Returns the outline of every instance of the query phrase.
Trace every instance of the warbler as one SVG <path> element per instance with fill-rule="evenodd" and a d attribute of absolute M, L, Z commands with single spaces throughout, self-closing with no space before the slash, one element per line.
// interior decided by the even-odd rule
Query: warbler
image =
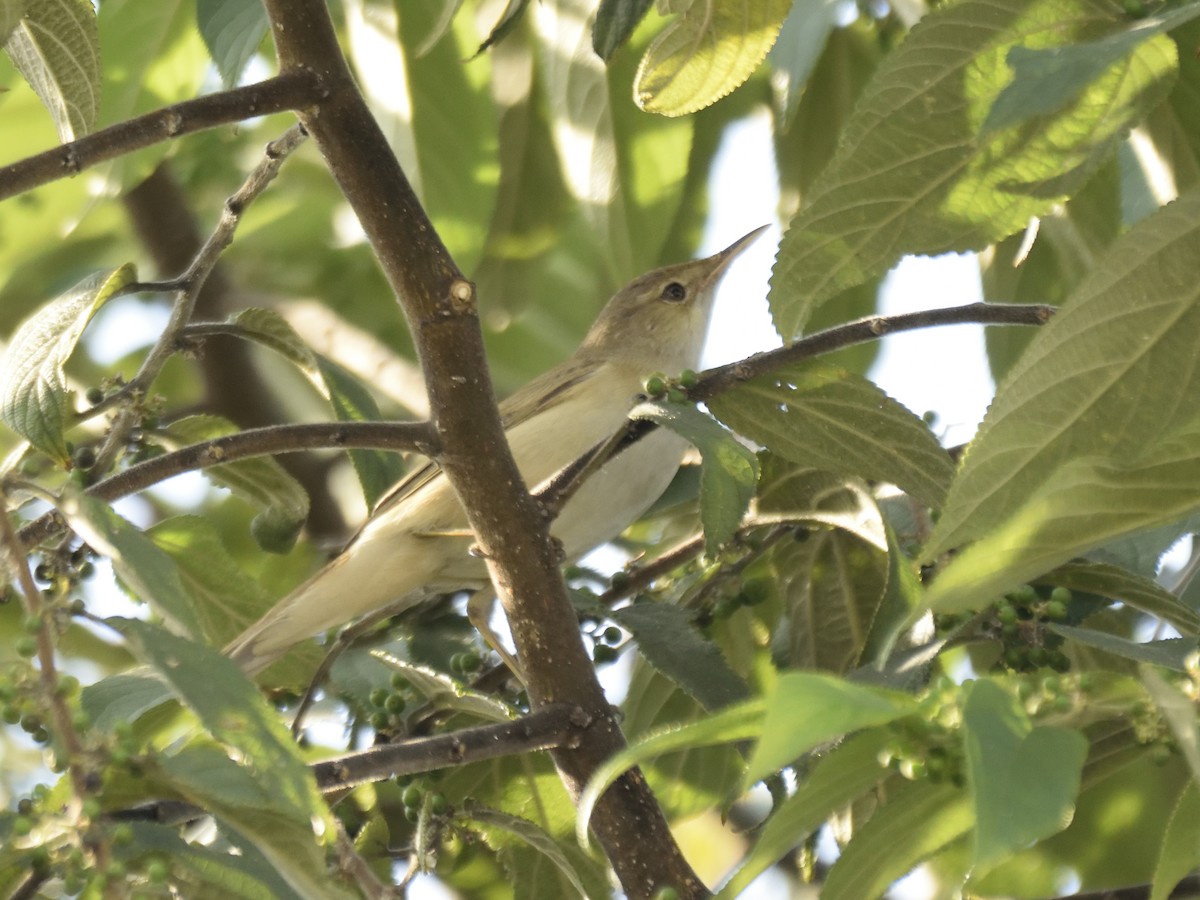
<path fill-rule="evenodd" d="M 653 372 L 676 373 L 698 365 L 718 282 L 731 261 L 765 229 L 756 229 L 712 257 L 658 268 L 633 280 L 609 300 L 572 356 L 523 387 L 500 405 L 501 418 L 516 464 L 527 485 L 533 491 L 622 428 L 647 379 Z M 489 581 L 484 562 L 470 553 L 473 541 L 464 512 L 450 483 L 435 463 L 413 470 L 384 497 L 342 553 L 276 605 L 225 649 L 247 673 L 257 673 L 302 641 L 390 605 L 397 613 L 434 595 L 459 590 L 488 591 Z M 682 460 L 687 442 L 661 427 L 616 456 L 590 476 L 566 503 L 550 528 L 569 561 L 608 541 L 637 519 L 665 490 Z M 498 648 L 486 625 L 485 605 L 469 605 L 471 621 Z"/>

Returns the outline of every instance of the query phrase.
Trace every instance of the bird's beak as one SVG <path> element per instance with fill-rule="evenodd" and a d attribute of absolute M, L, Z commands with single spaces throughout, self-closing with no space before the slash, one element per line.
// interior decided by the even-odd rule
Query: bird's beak
<path fill-rule="evenodd" d="M 764 225 L 753 230 L 737 240 L 728 247 L 709 257 L 706 261 L 714 263 L 706 280 L 710 285 L 716 281 L 734 259 L 738 256 L 770 226 Z"/>

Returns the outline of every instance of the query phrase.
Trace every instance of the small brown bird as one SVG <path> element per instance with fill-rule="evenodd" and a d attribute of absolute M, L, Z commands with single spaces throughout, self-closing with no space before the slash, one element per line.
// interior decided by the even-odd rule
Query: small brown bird
<path fill-rule="evenodd" d="M 517 466 L 532 491 L 623 427 L 648 375 L 658 371 L 674 374 L 698 365 L 718 281 L 730 262 L 765 229 L 760 227 L 709 258 L 658 268 L 633 280 L 608 301 L 573 356 L 532 381 L 500 405 L 502 419 Z M 490 587 L 484 562 L 468 553 L 473 541 L 456 494 L 437 464 L 431 463 L 410 473 L 386 495 L 342 553 L 279 603 L 225 649 L 249 673 L 259 672 L 295 645 L 326 630 L 393 604 L 398 612 L 435 594 L 456 590 L 484 591 Z M 595 472 L 568 501 L 550 528 L 571 561 L 612 538 L 634 521 L 663 493 L 677 469 L 687 444 L 665 428 L 656 430 Z M 472 622 L 490 638 L 478 604 L 472 604 Z"/>

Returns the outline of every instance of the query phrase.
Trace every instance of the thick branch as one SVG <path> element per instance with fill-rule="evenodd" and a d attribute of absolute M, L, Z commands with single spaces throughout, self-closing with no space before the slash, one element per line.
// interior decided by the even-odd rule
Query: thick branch
<path fill-rule="evenodd" d="M 300 114 L 360 222 L 410 322 L 443 451 L 439 461 L 461 499 L 502 600 L 535 708 L 559 701 L 581 707 L 594 723 L 578 748 L 552 751 L 567 789 L 576 797 L 599 763 L 625 746 L 582 642 L 543 517 L 522 482 L 503 434 L 488 373 L 473 288 L 454 265 L 352 80 L 324 5 L 320 0 L 265 0 L 281 65 L 285 71 L 303 67 L 316 71 L 330 92 L 314 112 Z M 628 895 L 651 897 L 660 887 L 672 886 L 684 897 L 705 896 L 707 891 L 684 860 L 642 775 L 635 771 L 624 776 L 602 798 L 591 824 Z"/>
<path fill-rule="evenodd" d="M 324 93 L 319 79 L 312 72 L 295 69 L 262 82 L 185 101 L 124 121 L 71 142 L 0 168 L 0 200 L 78 173 L 89 167 L 172 138 L 253 117 L 306 107 L 316 102 Z"/>
<path fill-rule="evenodd" d="M 109 502 L 139 491 L 176 475 L 252 457 L 318 449 L 368 449 L 417 452 L 427 456 L 435 455 L 438 447 L 436 435 L 429 423 L 358 422 L 279 425 L 247 430 L 188 446 L 134 465 L 89 487 L 87 493 Z M 61 524 L 52 512 L 25 525 L 18 533 L 26 552 L 61 529 Z"/>
<path fill-rule="evenodd" d="M 416 774 L 513 755 L 570 746 L 582 739 L 589 720 L 582 710 L 566 704 L 552 704 L 533 711 L 515 721 L 464 729 L 448 734 L 400 741 L 314 763 L 312 767 L 319 789 L 326 793 L 398 776 Z"/>

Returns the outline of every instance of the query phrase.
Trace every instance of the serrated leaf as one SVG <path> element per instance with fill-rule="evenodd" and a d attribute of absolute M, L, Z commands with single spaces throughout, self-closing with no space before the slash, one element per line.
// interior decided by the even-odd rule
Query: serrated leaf
<path fill-rule="evenodd" d="M 196 20 L 201 35 L 222 79 L 222 86 L 227 89 L 237 84 L 244 70 L 255 54 L 266 33 L 268 24 L 265 10 L 262 4 L 240 0 L 196 0 Z"/>
<path fill-rule="evenodd" d="M 70 526 L 90 547 L 111 560 L 115 574 L 134 596 L 147 603 L 166 621 L 192 635 L 199 635 L 199 625 L 195 610 L 174 561 L 137 528 L 114 511 L 105 503 L 77 490 L 65 491 L 59 502 L 59 510 Z"/>
<path fill-rule="evenodd" d="M 85 327 L 97 310 L 123 288 L 136 280 L 136 271 L 130 263 L 119 268 L 90 276 L 34 313 L 17 328 L 0 362 L 0 418 L 35 447 L 65 465 L 69 460 L 64 434 L 73 411 L 63 369 Z"/>
<path fill-rule="evenodd" d="M 736 533 L 757 486 L 758 466 L 756 455 L 713 419 L 692 405 L 648 402 L 639 405 L 630 413 L 630 417 L 649 419 L 667 427 L 688 440 L 700 451 L 702 458 L 700 494 L 700 512 L 707 552 L 713 554 Z"/>
<path fill-rule="evenodd" d="M 811 522 L 844 530 L 882 551 L 887 549 L 887 537 L 880 510 L 865 484 L 829 472 L 800 465 L 770 451 L 763 451 L 760 455 L 761 472 L 755 507 L 754 521 L 759 522 Z"/>
<path fill-rule="evenodd" d="M 923 608 L 924 588 L 913 560 L 904 553 L 895 534 L 890 526 L 886 526 L 888 543 L 888 568 L 886 589 L 877 611 L 870 624 L 870 629 L 863 643 L 859 659 L 861 664 L 873 664 L 879 671 L 883 669 L 898 640 L 910 621 L 914 611 Z"/>
<path fill-rule="evenodd" d="M 428 703 L 436 708 L 469 714 L 485 721 L 510 722 L 515 714 L 511 708 L 488 694 L 473 690 L 450 676 L 427 667 L 407 662 L 380 650 L 375 650 L 370 654 L 372 658 L 386 665 L 389 670 L 404 677 L 411 687 L 425 698 Z M 342 656 L 335 664 L 334 673 L 336 677 L 345 678 L 344 672 L 355 663 Z"/>
<path fill-rule="evenodd" d="M 1149 900 L 1169 900 L 1176 886 L 1189 874 L 1200 866 L 1200 788 L 1195 780 L 1189 780 L 1185 784 L 1171 815 L 1161 844 L 1159 856 L 1155 868 Z"/>
<path fill-rule="evenodd" d="M 155 524 L 147 532 L 148 537 L 174 560 L 187 592 L 192 599 L 201 635 L 212 645 L 222 647 L 255 621 L 271 604 L 272 598 L 262 586 L 239 567 L 225 545 L 217 528 L 209 520 L 194 516 L 176 516 Z"/>
<path fill-rule="evenodd" d="M 1050 630 L 1076 643 L 1091 647 L 1132 661 L 1154 665 L 1182 672 L 1187 670 L 1186 661 L 1188 656 L 1196 651 L 1198 644 L 1197 638 L 1173 638 L 1147 642 L 1136 642 L 1116 635 L 1087 628 L 1062 625 L 1049 625 Z"/>
<path fill-rule="evenodd" d="M 974 809 L 975 825 L 974 865 L 981 871 L 1026 845 L 1063 830 L 1072 819 L 1083 766 L 1088 750 L 1088 741 L 1079 731 L 1058 727 L 1032 725 L 1017 699 L 991 681 L 980 679 L 966 687 L 962 717 L 968 785 Z"/>
<path fill-rule="evenodd" d="M 856 829 L 853 837 L 830 870 L 821 891 L 821 900 L 861 900 L 868 897 L 882 897 L 892 883 L 937 851 L 968 833 L 974 821 L 970 803 L 963 792 L 951 786 L 924 781 L 904 782 L 888 792 L 887 803 L 875 811 L 867 821 Z"/>
<path fill-rule="evenodd" d="M 1102 563 L 1079 561 L 1062 566 L 1046 574 L 1039 582 L 1102 596 L 1134 608 L 1168 622 L 1185 635 L 1200 633 L 1200 615 L 1173 594 L 1151 579 L 1136 575 L 1119 567 Z"/>
<path fill-rule="evenodd" d="M 967 0 L 931 10 L 877 69 L 846 126 L 836 158 L 822 174 L 806 207 L 797 215 L 781 243 L 769 299 L 778 330 L 787 340 L 801 332 L 816 306 L 844 290 L 882 273 L 907 253 L 931 254 L 976 249 L 1025 228 L 1030 218 L 1045 213 L 1080 187 L 1132 125 L 1165 95 L 1176 68 L 1175 46 L 1164 36 L 1151 38 L 1107 70 L 1062 111 L 980 137 L 979 130 L 996 97 L 1012 77 L 1003 57 L 1016 45 L 1036 49 L 1064 45 L 1083 36 L 1099 36 L 1125 25 L 1102 0 Z"/>
<path fill-rule="evenodd" d="M 229 489 L 237 496 L 262 510 L 252 521 L 252 532 L 260 546 L 269 552 L 286 553 L 292 548 L 309 513 L 309 498 L 303 487 L 274 460 L 268 457 L 257 457 L 206 468 L 203 473 L 216 483 Z M 220 417 L 196 414 L 171 423 L 170 434 L 183 444 L 197 443 L 236 432 L 236 425 Z"/>
<path fill-rule="evenodd" d="M 701 110 L 727 95 L 747 80 L 763 60 L 774 43 L 793 0 L 696 0 L 678 19 L 667 26 L 646 51 L 634 81 L 634 96 L 639 106 L 646 111 L 669 116 L 681 116 Z"/>
<path fill-rule="evenodd" d="M 817 831 L 825 822 L 868 791 L 890 773 L 876 761 L 890 738 L 885 729 L 874 729 L 849 739 L 820 760 L 800 783 L 795 792 L 774 809 L 759 833 L 753 847 L 741 865 L 717 895 L 717 900 L 736 900 L 754 879 Z"/>
<path fill-rule="evenodd" d="M 235 664 L 216 650 L 178 637 L 147 622 L 113 619 L 137 656 L 157 671 L 181 702 L 190 708 L 222 747 L 197 743 L 161 761 L 176 785 L 202 806 L 247 836 L 298 893 L 307 898 L 342 894 L 325 875 L 323 843 L 333 838 L 333 824 L 310 771 L 277 715 Z"/>
<path fill-rule="evenodd" d="M 95 10 L 90 0 L 40 0 L 27 5 L 24 15 L 8 36 L 4 49 L 51 115 L 62 143 L 66 143 L 90 133 L 95 124 L 100 105 L 101 69 L 99 35 Z"/>
<path fill-rule="evenodd" d="M 606 61 L 629 40 L 634 31 L 651 7 L 653 0 L 600 0 L 592 30 L 592 45 L 595 52 L 600 58 Z"/>
<path fill-rule="evenodd" d="M 708 401 L 708 405 L 719 419 L 742 435 L 799 464 L 892 483 L 935 508 L 941 507 L 953 473 L 953 463 L 923 421 L 866 379 L 825 363 L 789 367 L 745 383 Z"/>
<path fill-rule="evenodd" d="M 744 782 L 747 788 L 776 770 L 791 764 L 818 745 L 856 730 L 890 722 L 912 712 L 915 707 L 911 697 L 895 692 L 854 684 L 834 676 L 793 671 L 782 673 L 764 698 L 764 717 L 761 736 L 750 760 Z"/>
<path fill-rule="evenodd" d="M 951 562 L 932 585 L 928 600 L 935 609 L 965 608 L 1122 535 L 1180 520 L 1200 506 L 1200 372 L 1191 363 L 1200 335 L 1200 285 L 1189 262 L 1200 254 L 1200 192 L 1194 191 L 1139 224 L 1118 241 L 1054 319 L 1041 330 L 1000 387 L 952 487 L 940 520 L 923 554 L 927 558 L 981 537 Z"/>
<path fill-rule="evenodd" d="M 1145 40 L 1173 29 L 1200 15 L 1200 3 L 1191 3 L 1152 17 L 1140 19 L 1121 30 L 1100 40 L 1083 42 L 1061 47 L 1034 49 L 1015 45 L 1006 56 L 1014 75 L 1013 79 L 996 98 L 981 129 L 983 135 L 1036 117 L 1055 113 L 1075 101 L 1080 93 Z"/>
<path fill-rule="evenodd" d="M 749 698 L 750 692 L 745 683 L 729 665 L 717 645 L 700 634 L 687 610 L 673 604 L 659 603 L 640 603 L 613 611 L 610 615 L 615 622 L 631 632 L 638 644 L 639 651 L 654 668 L 669 678 L 698 700 L 708 710 L 714 710 Z"/>

